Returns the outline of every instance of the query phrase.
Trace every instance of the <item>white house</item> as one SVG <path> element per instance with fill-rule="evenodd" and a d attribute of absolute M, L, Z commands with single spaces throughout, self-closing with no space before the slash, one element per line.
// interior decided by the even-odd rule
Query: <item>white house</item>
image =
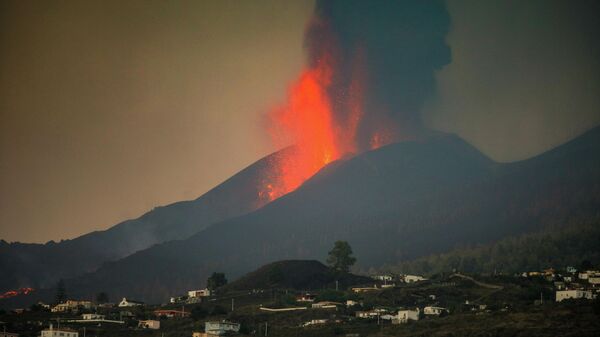
<path fill-rule="evenodd" d="M 86 314 L 83 314 L 82 317 L 83 320 L 103 320 L 105 317 L 105 315 L 96 314 L 90 313 Z"/>
<path fill-rule="evenodd" d="M 371 311 L 356 311 L 355 313 L 355 317 L 360 318 L 371 318 L 376 317 L 381 314 L 380 313 L 380 312 L 373 310 L 369 310 Z"/>
<path fill-rule="evenodd" d="M 425 315 L 434 315 L 438 316 L 445 312 L 449 312 L 448 309 L 442 307 L 428 306 L 426 307 L 425 307 L 423 311 Z"/>
<path fill-rule="evenodd" d="M 188 291 L 188 295 L 190 298 L 205 297 L 211 296 L 211 291 L 207 288 L 199 290 L 192 290 Z"/>
<path fill-rule="evenodd" d="M 119 302 L 118 307 L 128 307 L 143 306 L 144 304 L 143 302 L 139 301 L 129 300 L 124 297 L 120 303 Z"/>
<path fill-rule="evenodd" d="M 240 324 L 223 320 L 224 321 L 214 321 L 205 323 L 205 333 L 215 335 L 223 335 L 231 333 L 238 333 L 240 329 Z"/>
<path fill-rule="evenodd" d="M 90 309 L 94 306 L 93 305 L 91 301 L 79 300 L 68 300 L 64 302 L 56 305 L 57 306 L 52 307 L 51 312 L 67 312 L 79 310 L 80 308 L 85 309 Z"/>
<path fill-rule="evenodd" d="M 373 278 L 373 279 L 381 281 L 393 281 L 393 276 L 389 275 L 375 275 L 371 277 Z"/>
<path fill-rule="evenodd" d="M 393 320 L 392 319 L 392 323 L 397 324 L 401 324 L 406 323 L 410 320 L 415 320 L 415 321 L 419 320 L 420 311 L 419 307 L 414 310 L 399 310 L 397 314 L 397 318 Z"/>
<path fill-rule="evenodd" d="M 304 327 L 312 325 L 325 324 L 328 322 L 328 319 L 314 319 L 310 321 L 308 321 L 302 324 L 303 328 Z"/>
<path fill-rule="evenodd" d="M 355 306 L 355 305 L 359 304 L 359 303 L 353 300 L 347 300 L 346 302 L 346 306 L 349 307 Z"/>
<path fill-rule="evenodd" d="M 49 328 L 41 331 L 41 337 L 78 337 L 78 332 L 74 330 L 66 328 L 64 328 L 54 329 L 52 324 L 50 324 Z"/>
<path fill-rule="evenodd" d="M 596 285 L 600 284 L 600 277 L 598 276 L 588 277 L 588 282 L 591 284 Z"/>
<path fill-rule="evenodd" d="M 411 283 L 416 282 L 427 280 L 427 279 L 421 276 L 415 275 L 405 275 L 404 277 L 404 281 L 407 283 Z"/>
<path fill-rule="evenodd" d="M 556 292 L 556 302 L 560 302 L 564 300 L 571 299 L 594 299 L 595 297 L 591 290 L 560 290 Z"/>
<path fill-rule="evenodd" d="M 149 329 L 157 330 L 160 329 L 160 321 L 156 320 L 140 320 L 138 323 L 138 328 Z"/>
<path fill-rule="evenodd" d="M 320 301 L 322 302 L 312 303 L 311 307 L 315 309 L 334 309 L 339 305 L 343 305 L 342 303 L 327 301 Z"/>

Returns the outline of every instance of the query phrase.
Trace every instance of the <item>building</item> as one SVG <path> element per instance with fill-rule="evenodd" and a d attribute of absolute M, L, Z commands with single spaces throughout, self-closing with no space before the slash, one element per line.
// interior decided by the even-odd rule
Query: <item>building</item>
<path fill-rule="evenodd" d="M 240 328 L 240 324 L 223 320 L 224 321 L 214 321 L 205 323 L 205 333 L 209 335 L 217 335 L 217 336 L 229 334 L 234 334 L 239 332 Z"/>
<path fill-rule="evenodd" d="M 419 281 L 423 281 L 427 280 L 427 279 L 421 276 L 415 275 L 405 275 L 404 278 L 404 282 L 408 283 L 419 282 Z"/>
<path fill-rule="evenodd" d="M 64 302 L 56 305 L 57 306 L 52 307 L 51 312 L 69 312 L 76 311 L 80 309 L 90 309 L 94 306 L 93 305 L 91 301 L 68 300 Z"/>
<path fill-rule="evenodd" d="M 589 277 L 588 280 L 589 283 L 595 285 L 599 285 L 600 283 L 600 277 L 598 276 L 591 276 L 593 277 Z"/>
<path fill-rule="evenodd" d="M 119 301 L 118 307 L 130 307 L 143 306 L 144 304 L 144 303 L 140 301 L 130 300 L 124 297 L 120 303 Z"/>
<path fill-rule="evenodd" d="M 367 311 L 356 311 L 355 313 L 355 317 L 360 318 L 372 318 L 376 317 L 380 315 L 380 312 L 375 310 L 371 310 Z"/>
<path fill-rule="evenodd" d="M 571 299 L 594 299 L 595 295 L 589 290 L 581 290 L 577 289 L 579 290 L 562 290 L 556 291 L 556 302 L 560 302 L 564 300 Z"/>
<path fill-rule="evenodd" d="M 393 281 L 393 276 L 389 275 L 375 275 L 370 277 L 374 278 L 373 279 L 386 282 L 391 281 Z"/>
<path fill-rule="evenodd" d="M 183 310 L 180 311 L 176 310 L 160 310 L 160 309 L 154 311 L 154 315 L 158 317 L 175 318 L 184 318 L 189 316 L 191 312 L 187 312 Z"/>
<path fill-rule="evenodd" d="M 95 314 L 90 313 L 88 314 L 83 314 L 82 317 L 83 320 L 103 320 L 105 319 L 105 315 Z"/>
<path fill-rule="evenodd" d="M 140 320 L 138 323 L 138 328 L 147 329 L 152 329 L 156 330 L 160 329 L 160 321 L 156 320 Z"/>
<path fill-rule="evenodd" d="M 380 289 L 375 286 L 371 287 L 355 287 L 351 289 L 353 292 L 357 293 L 361 293 L 365 292 L 376 291 Z"/>
<path fill-rule="evenodd" d="M 426 315 L 433 315 L 438 316 L 442 314 L 442 313 L 449 312 L 448 309 L 442 307 L 428 306 L 424 308 L 423 313 Z"/>
<path fill-rule="evenodd" d="M 314 302 L 316 298 L 316 296 L 308 293 L 300 295 L 299 294 L 296 298 L 296 301 L 299 302 Z"/>
<path fill-rule="evenodd" d="M 397 318 L 392 320 L 393 325 L 394 324 L 402 324 L 406 323 L 410 320 L 414 320 L 415 321 L 419 320 L 420 312 L 418 308 L 414 310 L 399 310 L 397 314 Z"/>
<path fill-rule="evenodd" d="M 328 319 L 314 319 L 310 321 L 308 321 L 302 324 L 303 328 L 304 327 L 312 325 L 326 324 L 328 321 Z"/>
<path fill-rule="evenodd" d="M 211 290 L 210 290 L 207 288 L 199 290 L 192 290 L 188 291 L 188 297 L 192 298 L 203 297 L 207 297 L 211 296 Z"/>
<path fill-rule="evenodd" d="M 359 303 L 353 300 L 347 300 L 346 302 L 346 306 L 348 307 L 352 307 L 359 304 Z"/>
<path fill-rule="evenodd" d="M 343 305 L 343 303 L 327 301 L 323 301 L 315 303 L 314 303 L 310 306 L 314 309 L 333 309 L 337 308 L 338 305 Z"/>
<path fill-rule="evenodd" d="M 74 330 L 67 328 L 61 328 L 55 329 L 51 323 L 49 327 L 50 328 L 41 331 L 41 337 L 78 337 L 78 332 Z"/>

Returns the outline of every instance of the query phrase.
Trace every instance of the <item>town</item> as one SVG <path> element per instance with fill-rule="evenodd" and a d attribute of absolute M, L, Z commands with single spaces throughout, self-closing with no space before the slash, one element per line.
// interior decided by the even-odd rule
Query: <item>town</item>
<path fill-rule="evenodd" d="M 400 336 L 433 335 L 440 331 L 460 331 L 460 335 L 469 335 L 469 329 L 504 331 L 528 329 L 530 336 L 556 335 L 559 330 L 578 324 L 579 335 L 597 335 L 600 330 L 598 296 L 600 289 L 600 271 L 592 268 L 583 270 L 573 267 L 530 271 L 509 275 L 466 274 L 456 271 L 431 276 L 379 274 L 367 277 L 355 276 L 361 283 L 348 285 L 346 281 L 339 282 L 335 280 L 320 288 L 302 289 L 286 286 L 278 274 L 282 268 L 297 268 L 304 263 L 321 263 L 314 261 L 281 261 L 262 268 L 246 277 L 228 284 L 224 274 L 215 272 L 207 281 L 208 287 L 175 295 L 159 305 L 150 305 L 127 297 L 111 303 L 106 293 L 98 294 L 97 299 L 66 299 L 53 305 L 39 303 L 29 308 L 0 312 L 0 320 L 4 326 L 0 337 L 36 336 L 49 337 L 125 336 L 178 336 L 201 337 L 230 335 L 281 336 L 321 336 L 325 335 L 358 336 Z M 262 288 L 241 289 L 254 282 Z M 61 297 L 67 290 L 58 288 Z"/>

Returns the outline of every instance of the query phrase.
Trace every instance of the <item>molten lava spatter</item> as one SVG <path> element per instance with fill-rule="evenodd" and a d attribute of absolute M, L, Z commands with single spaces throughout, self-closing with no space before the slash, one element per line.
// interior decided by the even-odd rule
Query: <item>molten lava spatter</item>
<path fill-rule="evenodd" d="M 0 295 L 0 299 L 4 299 L 14 297 L 20 295 L 27 295 L 34 291 L 34 289 L 33 288 L 25 287 L 24 288 L 20 288 L 15 290 L 6 291 L 5 293 L 1 294 Z"/>
<path fill-rule="evenodd" d="M 296 83 L 289 90 L 287 104 L 280 108 L 274 109 L 270 115 L 271 121 L 271 135 L 275 144 L 280 147 L 292 143 L 294 147 L 284 152 L 271 163 L 271 170 L 260 196 L 272 200 L 294 190 L 325 165 L 339 158 L 342 152 L 337 143 L 332 108 L 327 92 L 332 75 L 329 57 L 323 57 L 318 63 L 316 67 L 303 71 Z"/>

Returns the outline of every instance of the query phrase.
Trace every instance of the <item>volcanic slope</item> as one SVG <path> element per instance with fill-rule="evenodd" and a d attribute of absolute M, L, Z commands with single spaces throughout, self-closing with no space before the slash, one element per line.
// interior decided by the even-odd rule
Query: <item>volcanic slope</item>
<path fill-rule="evenodd" d="M 45 287 L 54 285 L 61 278 L 70 278 L 95 270 L 105 262 L 118 259 L 156 244 L 167 241 L 186 238 L 214 223 L 235 216 L 241 215 L 254 210 L 266 202 L 259 197 L 259 188 L 264 175 L 264 170 L 286 149 L 259 160 L 195 200 L 178 202 L 162 207 L 158 207 L 136 219 L 122 222 L 104 231 L 96 231 L 71 240 L 41 244 L 9 243 L 0 240 L 0 268 L 3 272 L 3 276 L 0 280 L 0 291 L 22 287 Z"/>
<path fill-rule="evenodd" d="M 251 213 L 216 224 L 185 240 L 169 242 L 137 253 L 119 261 L 107 264 L 94 273 L 69 282 L 72 288 L 89 295 L 102 289 L 111 289 L 116 296 L 126 295 L 158 302 L 171 294 L 202 285 L 209 274 L 215 271 L 225 272 L 230 280 L 268 262 L 285 259 L 323 259 L 336 240 L 347 240 L 352 245 L 360 268 L 379 266 L 434 253 L 447 251 L 457 246 L 491 242 L 506 237 L 539 230 L 545 227 L 563 224 L 576 217 L 598 217 L 600 207 L 600 128 L 595 128 L 574 140 L 533 158 L 509 164 L 495 163 L 458 137 L 451 135 L 434 136 L 424 141 L 392 144 L 328 166 L 295 191 Z"/>

